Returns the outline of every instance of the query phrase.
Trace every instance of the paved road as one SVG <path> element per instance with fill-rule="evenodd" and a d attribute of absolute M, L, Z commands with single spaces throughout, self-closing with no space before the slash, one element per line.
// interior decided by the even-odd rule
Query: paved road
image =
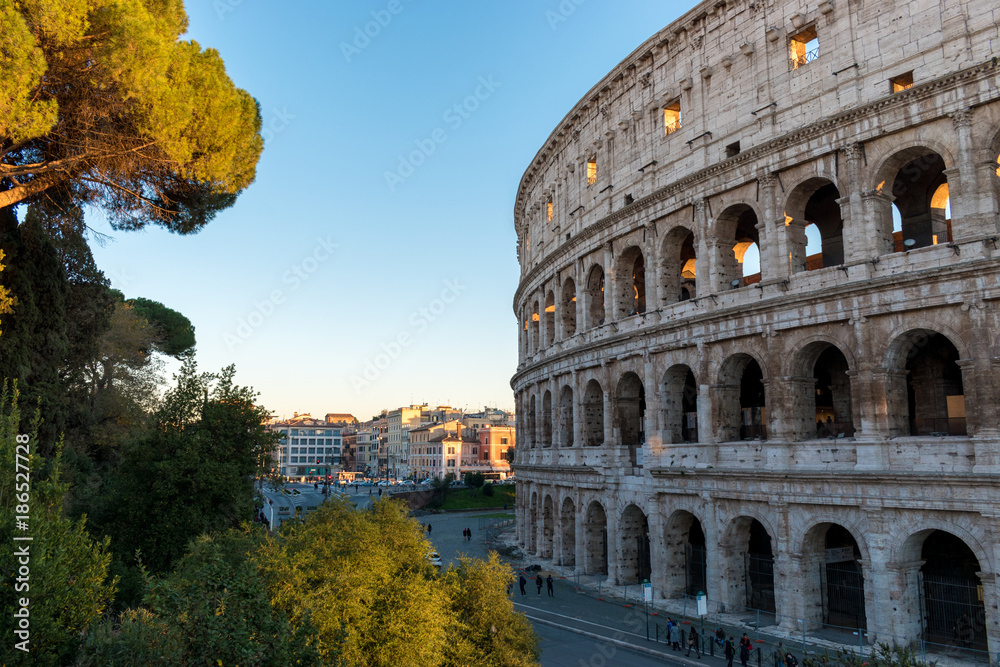
<path fill-rule="evenodd" d="M 583 637 L 576 633 L 541 624 L 535 624 L 536 633 L 541 637 L 540 647 L 541 651 L 540 661 L 543 667 L 606 667 L 614 665 L 626 667 L 661 667 L 665 665 L 680 665 L 680 663 L 627 650 L 595 639 Z"/>

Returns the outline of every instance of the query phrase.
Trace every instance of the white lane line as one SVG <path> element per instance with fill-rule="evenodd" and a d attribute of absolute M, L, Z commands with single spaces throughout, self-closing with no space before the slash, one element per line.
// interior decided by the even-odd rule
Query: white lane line
<path fill-rule="evenodd" d="M 646 640 L 645 636 L 608 626 L 595 623 L 578 618 L 549 611 L 515 602 L 514 605 L 540 613 L 548 614 L 608 630 L 623 634 L 629 635 Z"/>

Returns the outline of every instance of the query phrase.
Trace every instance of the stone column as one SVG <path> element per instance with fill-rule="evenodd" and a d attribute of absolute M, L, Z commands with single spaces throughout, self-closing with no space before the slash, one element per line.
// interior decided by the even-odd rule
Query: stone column
<path fill-rule="evenodd" d="M 713 242 L 706 218 L 706 204 L 704 199 L 699 199 L 693 204 L 694 212 L 694 231 L 696 242 L 695 281 L 696 285 L 696 299 L 718 291 L 712 272 L 715 267 L 715 261 L 712 257 Z M 673 300 L 677 299 L 677 295 L 668 295 Z"/>
<path fill-rule="evenodd" d="M 615 303 L 614 296 L 616 293 L 617 283 L 612 242 L 608 241 L 604 248 L 604 274 L 605 278 L 604 291 L 605 323 L 609 323 L 618 319 L 615 310 Z"/>
<path fill-rule="evenodd" d="M 864 212 L 863 219 L 866 238 L 864 253 L 871 259 L 894 252 L 894 240 L 892 234 L 892 204 L 893 198 L 879 190 L 870 190 L 861 193 L 861 199 Z"/>
<path fill-rule="evenodd" d="M 571 376 L 571 386 L 573 394 L 573 421 L 572 425 L 573 433 L 574 447 L 582 449 L 584 444 L 584 425 L 585 423 L 583 401 L 583 391 L 580 386 L 578 372 L 574 369 Z"/>
<path fill-rule="evenodd" d="M 699 393 L 697 405 L 698 433 L 698 441 L 702 443 L 715 443 L 719 442 L 715 424 L 715 415 L 717 411 L 714 402 L 714 385 L 704 383 L 699 385 Z"/>
<path fill-rule="evenodd" d="M 842 235 L 844 246 L 844 262 L 849 263 L 866 260 L 879 254 L 871 243 L 875 238 L 874 230 L 866 229 L 863 203 L 861 195 L 863 187 L 862 165 L 863 155 L 863 143 L 851 143 L 841 149 L 846 159 L 847 173 L 847 192 L 841 192 L 842 197 L 838 201 L 843 222 Z"/>
<path fill-rule="evenodd" d="M 787 257 L 787 236 L 783 210 L 777 199 L 778 176 L 770 172 L 764 172 L 758 177 L 762 206 L 763 220 L 757 222 L 761 260 L 761 282 L 781 281 L 788 278 L 790 269 Z"/>
<path fill-rule="evenodd" d="M 543 283 L 538 289 L 538 300 L 539 306 L 538 310 L 539 318 L 537 351 L 543 349 L 547 346 L 548 324 L 545 310 L 546 298 L 546 291 Z"/>
<path fill-rule="evenodd" d="M 884 367 L 862 364 L 861 368 L 852 375 L 852 394 L 855 424 L 861 427 L 855 434 L 857 457 L 856 468 L 863 470 L 876 470 L 887 469 L 889 465 L 886 440 L 897 435 L 903 435 L 899 422 L 906 423 L 907 408 L 904 395 L 902 405 L 890 393 L 897 382 L 905 380 L 905 372 L 892 370 Z M 893 417 L 901 408 L 903 418 Z"/>
<path fill-rule="evenodd" d="M 615 505 L 611 504 L 606 510 L 607 524 L 608 580 L 608 585 L 618 585 L 621 580 L 619 571 L 621 543 L 619 532 L 619 518 Z"/>
<path fill-rule="evenodd" d="M 663 523 L 666 517 L 660 498 L 656 494 L 652 494 L 647 497 L 648 502 L 647 507 L 649 511 L 647 517 L 650 545 L 650 581 L 653 586 L 654 598 L 663 589 L 661 580 L 666 569 L 666 551 L 664 543 L 664 527 Z"/>
<path fill-rule="evenodd" d="M 585 572 L 586 564 L 586 540 L 584 518 L 587 507 L 581 506 L 581 498 L 578 493 L 574 498 L 576 510 L 575 521 L 575 571 L 581 574 Z"/>
<path fill-rule="evenodd" d="M 659 428 L 659 384 L 656 379 L 654 364 L 648 349 L 644 354 L 643 379 L 646 401 L 644 420 L 645 440 L 645 452 L 647 457 L 657 456 L 661 451 L 662 439 Z M 651 461 L 647 458 L 645 464 L 646 468 L 651 465 Z"/>
<path fill-rule="evenodd" d="M 887 594 L 888 603 L 882 612 L 889 617 L 889 633 L 895 641 L 903 644 L 918 640 L 922 632 L 922 628 L 919 598 L 922 594 L 919 578 L 919 571 L 925 561 L 886 562 L 884 578 L 876 592 L 876 597 L 881 592 Z"/>
<path fill-rule="evenodd" d="M 947 173 L 953 226 L 952 231 L 954 239 L 969 237 L 995 235 L 997 231 L 997 222 L 995 218 L 988 215 L 991 194 L 987 190 L 981 192 L 977 171 L 976 152 L 972 130 L 973 108 L 956 110 L 951 116 L 958 140 L 957 174 Z"/>
<path fill-rule="evenodd" d="M 613 390 L 612 386 L 610 368 L 606 363 L 603 368 L 604 384 L 603 398 L 604 442 L 604 447 L 615 455 L 617 455 L 617 444 L 614 438 L 613 417 L 613 412 L 614 404 L 612 400 L 612 394 Z"/>
<path fill-rule="evenodd" d="M 994 368 L 991 342 L 994 317 L 990 317 L 984 303 L 977 299 L 970 299 L 960 307 L 967 312 L 970 322 L 972 359 L 958 361 L 962 371 L 968 434 L 974 438 L 975 448 L 974 472 L 997 472 L 1000 464 L 1000 408 L 997 404 L 997 393 L 993 375 Z"/>
<path fill-rule="evenodd" d="M 986 629 L 989 655 L 996 656 L 1000 653 L 1000 611 L 998 611 L 998 590 L 1000 590 L 1000 575 L 988 572 L 976 572 L 983 587 L 983 592 L 986 622 Z"/>
<path fill-rule="evenodd" d="M 651 313 L 660 309 L 662 305 L 662 300 L 660 294 L 661 281 L 659 256 L 657 250 L 656 225 L 648 225 L 645 230 L 646 238 L 644 246 L 645 280 L 646 300 L 645 304 L 647 313 Z"/>

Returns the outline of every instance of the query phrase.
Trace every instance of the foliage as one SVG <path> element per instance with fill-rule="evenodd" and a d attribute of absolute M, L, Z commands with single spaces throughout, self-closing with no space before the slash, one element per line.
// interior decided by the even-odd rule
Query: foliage
<path fill-rule="evenodd" d="M 0 315 L 5 314 L 9 314 L 13 312 L 12 307 L 14 303 L 14 299 L 10 295 L 9 290 L 0 284 Z M 5 266 L 2 262 L 5 255 L 4 251 L 0 248 L 0 274 L 4 270 Z M 0 329 L 0 334 L 2 334 L 2 329 Z"/>
<path fill-rule="evenodd" d="M 298 624 L 309 618 L 317 629 L 317 645 L 324 661 L 340 656 L 347 665 L 393 666 L 400 665 L 438 665 L 450 639 L 447 631 L 450 625 L 449 599 L 426 557 L 429 547 L 417 522 L 407 516 L 404 504 L 387 500 L 376 502 L 371 512 L 357 512 L 347 500 L 331 499 L 306 521 L 284 524 L 279 537 L 265 544 L 256 559 L 268 580 L 273 604 Z"/>
<path fill-rule="evenodd" d="M 194 327 L 186 316 L 155 301 L 139 297 L 127 302 L 134 310 L 137 315 L 147 320 L 159 332 L 159 337 L 156 343 L 156 348 L 163 354 L 180 358 L 192 352 L 195 344 Z"/>
<path fill-rule="evenodd" d="M 432 501 L 429 504 L 429 506 L 438 507 L 444 504 L 450 490 L 450 485 L 454 477 L 452 473 L 448 473 L 443 477 L 436 477 L 431 480 L 431 490 L 434 492 Z"/>
<path fill-rule="evenodd" d="M 143 561 L 154 574 L 167 571 L 183 553 L 189 541 L 202 533 L 233 528 L 254 517 L 254 480 L 269 458 L 277 436 L 263 426 L 269 411 L 257 404 L 254 390 L 234 384 L 235 369 L 231 365 L 218 374 L 198 373 L 194 359 L 187 359 L 176 377 L 176 385 L 168 391 L 152 419 L 152 426 L 144 436 L 125 446 L 122 463 L 111 478 L 101 511 L 95 514 L 95 527 L 115 537 L 113 548 L 124 563 L 131 562 L 134 549 L 141 549 Z"/>
<path fill-rule="evenodd" d="M 493 497 L 495 492 L 493 483 L 488 483 L 483 486 L 483 495 L 487 497 Z"/>
<path fill-rule="evenodd" d="M 0 551 L 0 604 L 6 640 L 0 648 L 0 661 L 7 665 L 63 665 L 69 662 L 79 646 L 81 634 L 99 617 L 114 593 L 115 582 L 107 577 L 109 540 L 95 542 L 85 530 L 85 519 L 71 520 L 65 517 L 63 507 L 68 485 L 60 479 L 61 456 L 57 446 L 54 458 L 46 462 L 37 452 L 37 429 L 21 435 L 17 385 L 5 382 L 0 397 L 0 466 L 0 537 L 7 546 Z M 29 654 L 17 649 L 12 624 L 22 598 L 27 598 L 30 624 Z M 29 483 L 16 476 L 16 443 L 27 435 L 31 449 Z M 19 536 L 31 536 L 31 541 L 15 541 L 15 516 L 26 514 L 20 504 L 27 504 L 30 508 L 27 531 L 17 531 Z M 19 572 L 24 556 L 15 552 L 25 547 L 28 551 L 26 580 Z"/>
<path fill-rule="evenodd" d="M 506 594 L 506 588 L 515 576 L 511 566 L 501 563 L 496 553 L 492 551 L 486 561 L 460 557 L 458 568 L 450 569 L 445 576 L 452 608 L 456 618 L 456 628 L 451 632 L 445 664 L 451 666 L 477 665 L 487 667 L 525 667 L 538 664 L 538 638 L 528 620 L 514 610 L 513 603 Z"/>
<path fill-rule="evenodd" d="M 172 573 L 151 583 L 144 607 L 125 612 L 119 624 L 107 619 L 86 641 L 77 664 L 98 667 L 148 664 L 166 667 L 213 664 L 254 667 L 319 664 L 317 651 L 310 646 L 312 629 L 308 622 L 293 630 L 285 614 L 273 609 L 262 578 L 249 556 L 262 540 L 262 531 L 243 528 L 214 536 L 204 535 L 197 539 Z"/>
<path fill-rule="evenodd" d="M 802 663 L 803 667 L 933 667 L 937 661 L 926 662 L 919 660 L 917 654 L 911 647 L 878 643 L 867 657 L 850 651 L 839 649 L 833 657 L 827 653 L 814 658 L 803 658 Z"/>
<path fill-rule="evenodd" d="M 58 3 L 51 0 L 0 3 L 0 144 L 0 209 L 49 195 L 78 204 L 95 203 L 105 208 L 115 228 L 134 229 L 154 222 L 181 234 L 197 231 L 253 181 L 262 146 L 260 110 L 255 100 L 231 83 L 218 52 L 178 38 L 188 30 L 182 0 L 98 0 Z"/>
<path fill-rule="evenodd" d="M 478 489 L 484 486 L 486 480 L 484 474 L 480 472 L 466 472 L 463 477 L 464 484 L 472 488 L 474 497 Z"/>

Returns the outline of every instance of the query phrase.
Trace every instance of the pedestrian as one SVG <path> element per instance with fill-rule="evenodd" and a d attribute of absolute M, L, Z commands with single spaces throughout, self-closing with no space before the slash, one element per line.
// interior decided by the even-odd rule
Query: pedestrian
<path fill-rule="evenodd" d="M 734 638 L 731 635 L 725 643 L 724 650 L 724 654 L 726 658 L 727 663 L 726 667 L 733 667 L 733 662 L 735 654 Z"/>
<path fill-rule="evenodd" d="M 468 527 L 467 532 L 468 536 L 468 540 L 471 541 L 473 536 L 473 532 L 470 527 L 469 529 Z"/>
<path fill-rule="evenodd" d="M 739 655 L 742 667 L 747 667 L 747 664 L 750 657 L 750 653 L 752 649 L 752 644 L 745 632 L 740 640 L 739 651 Z"/>
<path fill-rule="evenodd" d="M 715 635 L 716 639 L 715 640 L 719 647 L 722 648 L 724 647 L 725 639 L 725 632 L 721 626 L 717 628 Z"/>
<path fill-rule="evenodd" d="M 539 573 L 536 577 L 537 594 L 540 598 L 543 582 L 542 578 L 540 574 Z"/>
<path fill-rule="evenodd" d="M 680 649 L 680 630 L 678 624 L 672 621 L 668 631 L 668 640 L 673 650 L 678 652 Z"/>
<path fill-rule="evenodd" d="M 783 643 L 779 641 L 773 654 L 773 659 L 774 667 L 782 667 L 784 662 L 784 656 L 785 652 L 784 650 Z"/>
<path fill-rule="evenodd" d="M 554 597 L 553 579 L 551 575 L 548 575 L 546 579 L 547 592 L 549 597 Z"/>
<path fill-rule="evenodd" d="M 527 582 L 523 574 L 519 574 L 519 585 L 520 593 L 522 597 L 526 595 L 525 587 Z"/>
<path fill-rule="evenodd" d="M 786 667 L 798 667 L 798 662 L 796 658 L 789 652 L 787 652 L 785 658 L 784 662 Z"/>
<path fill-rule="evenodd" d="M 428 522 L 427 527 L 427 531 L 428 535 L 430 535 L 432 531 L 432 526 Z"/>
<path fill-rule="evenodd" d="M 689 630 L 687 640 L 688 649 L 686 657 L 689 657 L 692 649 L 694 649 L 699 659 L 701 658 L 700 647 L 700 638 L 695 628 L 692 626 Z"/>

